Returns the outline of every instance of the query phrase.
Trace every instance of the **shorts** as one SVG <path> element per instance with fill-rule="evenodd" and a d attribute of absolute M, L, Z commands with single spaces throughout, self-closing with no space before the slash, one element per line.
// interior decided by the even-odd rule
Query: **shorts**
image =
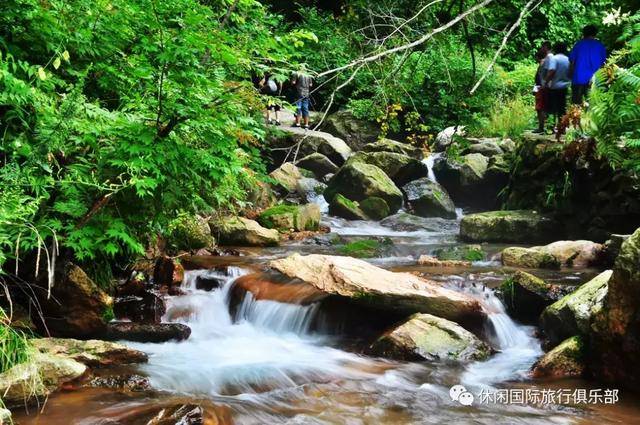
<path fill-rule="evenodd" d="M 548 94 L 545 103 L 545 110 L 548 114 L 552 114 L 561 116 L 566 113 L 567 97 L 567 89 L 565 88 L 563 89 L 547 89 Z"/>
<path fill-rule="evenodd" d="M 279 103 L 278 105 L 277 98 L 274 96 L 270 96 L 267 102 L 267 110 L 271 111 L 275 111 L 277 112 L 281 110 L 281 107 Z"/>
<path fill-rule="evenodd" d="M 544 111 L 545 109 L 545 105 L 547 97 L 547 89 L 540 87 L 536 93 L 535 91 L 535 110 L 538 111 Z"/>
<path fill-rule="evenodd" d="M 588 94 L 590 88 L 590 84 L 572 84 L 572 104 L 582 105 L 584 99 Z"/>
<path fill-rule="evenodd" d="M 296 115 L 300 116 L 300 115 L 305 118 L 309 116 L 309 99 L 308 97 L 304 97 L 302 98 L 297 100 L 296 103 Z"/>

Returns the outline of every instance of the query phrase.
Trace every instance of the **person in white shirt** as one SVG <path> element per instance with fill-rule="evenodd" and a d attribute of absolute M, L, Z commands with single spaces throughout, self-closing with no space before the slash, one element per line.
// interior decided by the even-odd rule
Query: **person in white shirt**
<path fill-rule="evenodd" d="M 554 131 L 556 130 L 562 116 L 566 113 L 567 97 L 567 92 L 571 82 L 569 73 L 570 67 L 570 62 L 567 53 L 567 45 L 561 42 L 554 45 L 554 55 L 550 59 L 543 85 L 548 91 L 545 113 L 554 116 Z"/>

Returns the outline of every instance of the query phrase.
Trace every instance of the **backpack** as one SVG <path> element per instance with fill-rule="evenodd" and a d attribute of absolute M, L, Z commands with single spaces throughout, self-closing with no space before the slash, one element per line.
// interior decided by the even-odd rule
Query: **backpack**
<path fill-rule="evenodd" d="M 267 90 L 268 92 L 273 94 L 277 93 L 278 89 L 277 85 L 273 79 L 269 78 L 269 79 L 267 82 Z"/>

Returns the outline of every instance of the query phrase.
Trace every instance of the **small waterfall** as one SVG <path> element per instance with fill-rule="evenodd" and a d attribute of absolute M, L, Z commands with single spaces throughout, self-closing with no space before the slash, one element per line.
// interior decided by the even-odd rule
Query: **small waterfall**
<path fill-rule="evenodd" d="M 542 353 L 539 341 L 533 335 L 534 331 L 533 327 L 518 325 L 507 314 L 502 303 L 491 290 L 484 289 L 482 293 L 482 302 L 488 313 L 488 318 L 495 331 L 495 344 L 500 351 L 486 361 L 471 363 L 461 378 L 461 382 L 466 385 L 483 387 L 499 382 L 524 379 L 535 361 Z M 475 290 L 476 297 L 479 291 Z"/>
<path fill-rule="evenodd" d="M 298 305 L 265 300 L 259 301 L 255 300 L 251 293 L 247 292 L 237 311 L 236 320 L 245 320 L 251 323 L 255 326 L 276 333 L 293 333 L 302 335 L 308 334 L 311 324 L 317 313 L 319 304 L 317 303 L 305 306 Z"/>
<path fill-rule="evenodd" d="M 427 167 L 428 173 L 428 177 L 432 182 L 437 183 L 437 181 L 433 168 L 436 160 L 442 156 L 442 153 L 430 153 L 428 157 L 427 157 L 422 161 L 425 166 Z"/>

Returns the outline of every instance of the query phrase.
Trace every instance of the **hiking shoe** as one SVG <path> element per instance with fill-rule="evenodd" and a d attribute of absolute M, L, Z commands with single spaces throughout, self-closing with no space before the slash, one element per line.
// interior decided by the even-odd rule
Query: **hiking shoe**
<path fill-rule="evenodd" d="M 278 120 L 276 120 L 274 124 L 274 125 L 279 126 L 281 125 L 281 122 Z"/>
<path fill-rule="evenodd" d="M 292 126 L 293 127 L 299 127 L 301 126 L 297 123 L 293 123 Z"/>
<path fill-rule="evenodd" d="M 306 130 L 310 128 L 309 127 L 308 125 L 303 125 L 302 128 Z"/>

